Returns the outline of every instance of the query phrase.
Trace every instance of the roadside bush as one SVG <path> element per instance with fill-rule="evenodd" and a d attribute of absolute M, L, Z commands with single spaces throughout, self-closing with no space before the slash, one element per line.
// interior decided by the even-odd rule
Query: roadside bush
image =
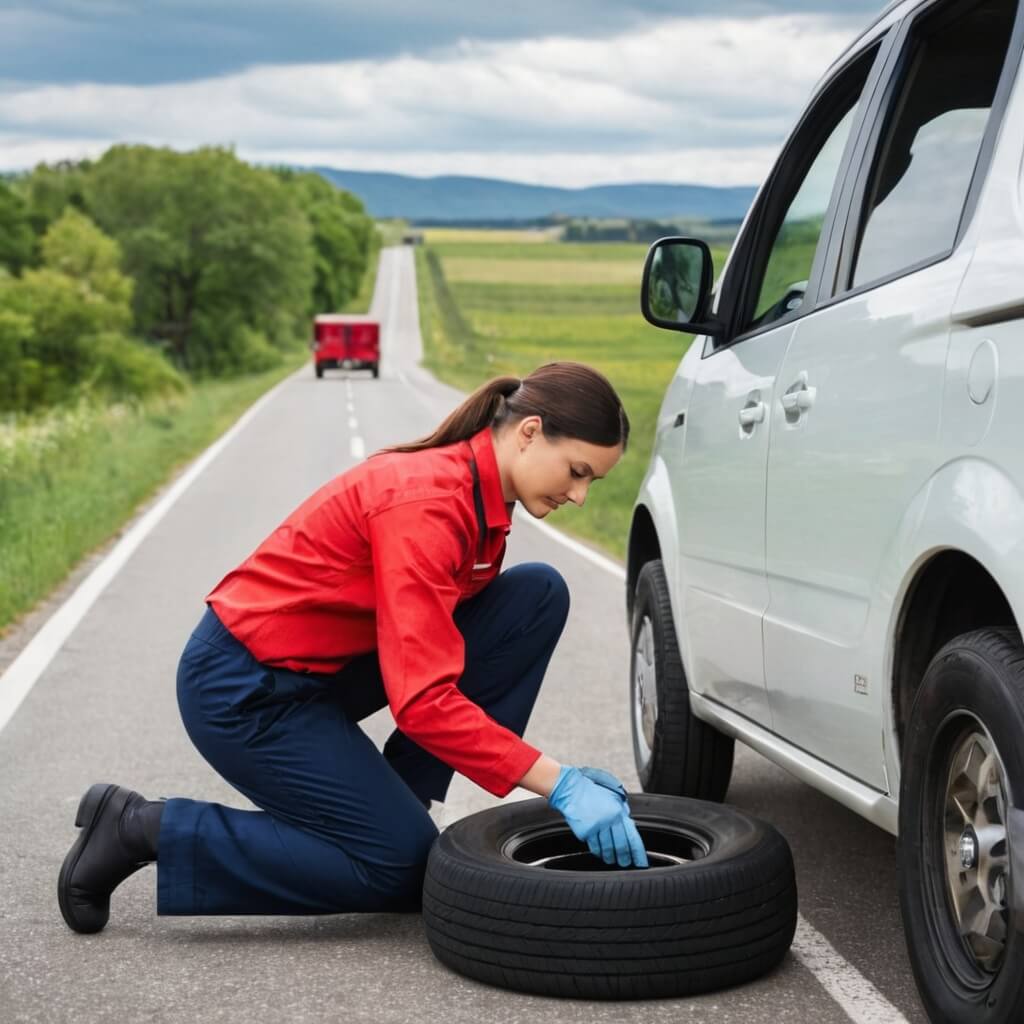
<path fill-rule="evenodd" d="M 272 369 L 281 364 L 281 353 L 273 347 L 267 338 L 262 332 L 244 324 L 238 324 L 232 332 L 229 341 L 228 350 L 231 365 L 246 373 L 257 373 Z"/>
<path fill-rule="evenodd" d="M 78 390 L 84 393 L 91 392 L 118 400 L 123 400 L 183 392 L 187 385 L 184 377 L 157 351 L 123 335 L 107 332 L 96 335 L 89 339 L 91 350 L 92 368 Z"/>

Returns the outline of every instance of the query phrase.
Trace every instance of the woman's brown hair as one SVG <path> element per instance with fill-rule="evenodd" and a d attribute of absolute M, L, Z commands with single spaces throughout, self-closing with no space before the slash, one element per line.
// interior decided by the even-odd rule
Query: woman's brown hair
<path fill-rule="evenodd" d="M 497 428 L 533 415 L 541 417 L 543 434 L 549 440 L 570 438 L 601 446 L 627 445 L 630 425 L 621 401 L 609 381 L 598 371 L 584 364 L 573 362 L 553 362 L 539 367 L 522 379 L 510 376 L 494 378 L 481 386 L 447 417 L 433 433 L 416 441 L 387 448 L 376 454 L 388 452 L 414 452 L 467 440 L 487 426 Z"/>

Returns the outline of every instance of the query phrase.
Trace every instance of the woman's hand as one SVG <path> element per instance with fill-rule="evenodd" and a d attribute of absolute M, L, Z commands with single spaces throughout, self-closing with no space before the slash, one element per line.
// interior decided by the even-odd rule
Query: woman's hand
<path fill-rule="evenodd" d="M 622 867 L 648 867 L 646 852 L 635 824 L 631 818 L 624 788 L 614 776 L 599 769 L 582 769 L 563 766 L 548 799 L 550 804 L 563 814 L 570 828 L 579 840 L 587 843 L 591 853 L 610 864 L 618 863 Z"/>

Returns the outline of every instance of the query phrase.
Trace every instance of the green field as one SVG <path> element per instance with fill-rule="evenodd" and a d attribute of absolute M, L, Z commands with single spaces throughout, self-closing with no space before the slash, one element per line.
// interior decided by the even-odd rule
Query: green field
<path fill-rule="evenodd" d="M 507 374 L 523 376 L 542 363 L 565 359 L 591 364 L 607 375 L 623 399 L 632 427 L 629 450 L 611 476 L 594 484 L 583 510 L 568 506 L 550 518 L 551 524 L 596 543 L 617 557 L 624 558 L 630 511 L 651 452 L 656 417 L 664 391 L 692 338 L 648 326 L 639 312 L 639 284 L 647 246 L 621 243 L 570 243 L 506 240 L 507 231 L 493 237 L 479 229 L 461 234 L 449 228 L 442 233 L 426 231 L 426 244 L 417 250 L 417 271 L 426 365 L 440 378 L 466 391 L 492 377 Z M 713 250 L 717 269 L 723 265 L 726 250 Z"/>

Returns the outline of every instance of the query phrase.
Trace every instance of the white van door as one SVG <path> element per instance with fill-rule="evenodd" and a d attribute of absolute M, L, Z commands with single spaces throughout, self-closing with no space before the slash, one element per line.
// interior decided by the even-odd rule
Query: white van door
<path fill-rule="evenodd" d="M 965 213 L 984 172 L 984 144 L 998 126 L 991 114 L 1017 3 L 988 1 L 971 7 L 936 4 L 904 30 L 903 55 L 864 152 L 863 173 L 851 190 L 847 234 L 835 244 L 837 295 L 800 321 L 782 366 L 773 408 L 767 487 L 766 560 L 770 602 L 764 621 L 765 667 L 774 726 L 789 741 L 879 790 L 886 789 L 882 729 L 889 684 L 885 648 L 893 596 L 877 589 L 882 563 L 910 504 L 940 464 L 939 431 L 952 305 L 971 254 L 957 247 Z M 992 22 L 1002 8 L 1005 24 Z"/>
<path fill-rule="evenodd" d="M 751 314 L 736 321 L 717 349 L 708 341 L 696 371 L 686 415 L 683 459 L 671 474 L 680 524 L 678 593 L 682 593 L 681 625 L 692 689 L 771 729 L 772 723 L 765 685 L 762 627 L 769 597 L 765 561 L 765 491 L 772 403 L 777 399 L 777 376 L 808 288 L 813 287 L 827 241 L 842 163 L 849 159 L 861 96 L 878 51 L 873 51 L 825 87 L 797 127 L 761 195 L 726 270 L 719 306 L 727 317 L 729 308 L 745 308 L 749 296 Z"/>

